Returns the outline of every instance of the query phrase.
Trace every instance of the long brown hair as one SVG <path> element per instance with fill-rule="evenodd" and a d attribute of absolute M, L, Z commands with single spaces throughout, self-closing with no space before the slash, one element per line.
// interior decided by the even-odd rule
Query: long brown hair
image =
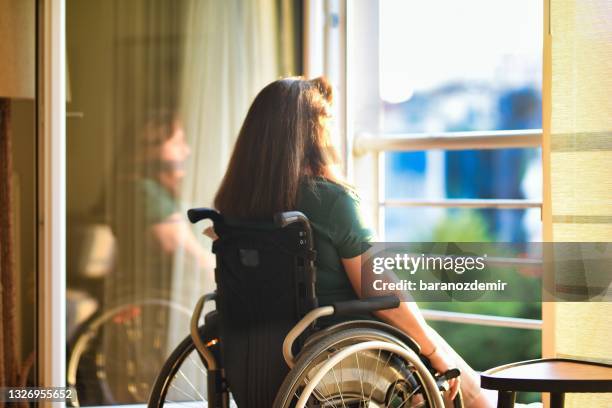
<path fill-rule="evenodd" d="M 312 181 L 316 176 L 331 178 L 330 166 L 339 159 L 331 144 L 327 125 L 332 101 L 332 87 L 324 77 L 309 80 L 298 78 L 284 78 L 271 83 L 261 90 L 250 107 L 237 139 L 227 171 L 215 198 L 214 205 L 222 214 L 241 219 L 265 219 L 277 212 L 295 209 L 300 183 Z"/>

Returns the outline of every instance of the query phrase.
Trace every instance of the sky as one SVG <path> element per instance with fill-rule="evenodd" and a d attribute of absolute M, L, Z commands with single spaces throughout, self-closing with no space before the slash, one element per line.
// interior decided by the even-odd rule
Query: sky
<path fill-rule="evenodd" d="M 408 100 L 414 92 L 425 91 L 458 79 L 493 82 L 495 86 L 519 85 L 531 81 L 538 81 L 541 76 L 543 13 L 541 1 L 533 0 L 384 0 L 380 2 L 380 29 L 379 33 L 380 93 L 383 100 L 394 104 Z"/>

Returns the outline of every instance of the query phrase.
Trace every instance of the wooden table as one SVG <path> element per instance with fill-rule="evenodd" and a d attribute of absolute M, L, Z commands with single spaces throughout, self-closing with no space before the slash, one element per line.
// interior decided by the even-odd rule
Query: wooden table
<path fill-rule="evenodd" d="M 498 408 L 510 408 L 514 406 L 516 392 L 548 392 L 551 396 L 551 408 L 559 408 L 564 406 L 564 394 L 585 392 L 592 393 L 603 393 L 612 392 L 612 365 L 585 361 L 559 358 L 532 360 L 514 363 L 494 368 L 481 373 L 481 387 L 487 389 L 498 390 Z"/>

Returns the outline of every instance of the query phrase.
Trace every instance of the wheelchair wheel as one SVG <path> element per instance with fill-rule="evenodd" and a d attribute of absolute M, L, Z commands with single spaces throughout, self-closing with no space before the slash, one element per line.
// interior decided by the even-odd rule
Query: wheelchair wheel
<path fill-rule="evenodd" d="M 308 346 L 299 355 L 295 365 L 283 382 L 274 402 L 274 408 L 330 407 L 357 408 L 365 407 L 372 408 L 392 407 L 396 408 L 419 407 L 441 408 L 445 406 L 440 392 L 431 373 L 415 352 L 402 344 L 397 338 L 383 331 L 369 328 L 355 328 L 336 333 Z M 462 407 L 461 397 L 459 395 L 450 406 Z"/>
<path fill-rule="evenodd" d="M 148 404 L 148 408 L 175 407 L 196 407 L 223 408 L 227 407 L 234 408 L 237 407 L 230 395 L 230 401 L 223 401 L 223 407 L 217 407 L 207 402 L 207 367 L 196 349 L 191 336 L 187 336 L 176 348 L 162 367 L 151 390 Z M 214 354 L 219 352 L 213 348 L 218 344 L 213 340 L 211 344 Z M 200 336 L 204 337 L 204 328 L 203 325 L 200 329 Z"/>
<path fill-rule="evenodd" d="M 94 405 L 110 405 L 145 402 L 152 384 L 167 355 L 168 318 L 172 314 L 184 317 L 187 322 L 192 311 L 167 299 L 151 298 L 135 301 L 130 301 L 97 313 L 81 324 L 68 343 L 67 384 L 75 390 L 72 399 L 66 402 L 68 406 Z"/>

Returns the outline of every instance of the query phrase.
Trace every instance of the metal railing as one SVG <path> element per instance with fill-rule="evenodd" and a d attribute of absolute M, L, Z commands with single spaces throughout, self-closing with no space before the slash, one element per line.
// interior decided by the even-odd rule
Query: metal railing
<path fill-rule="evenodd" d="M 455 312 L 426 309 L 422 309 L 422 313 L 426 320 L 450 322 L 464 324 L 471 324 L 484 326 L 499 327 L 513 328 L 535 330 L 542 330 L 542 320 L 487 315 Z"/>
<path fill-rule="evenodd" d="M 353 151 L 355 155 L 361 155 L 370 152 L 397 151 L 419 151 L 440 149 L 445 150 L 466 150 L 489 149 L 522 148 L 537 148 L 542 146 L 542 129 L 528 129 L 526 130 L 514 130 L 451 132 L 406 134 L 383 134 L 379 135 L 363 134 L 356 138 L 353 145 Z"/>
<path fill-rule="evenodd" d="M 542 144 L 542 129 L 528 129 L 524 130 L 474 131 L 407 134 L 363 134 L 355 138 L 353 145 L 353 154 L 358 156 L 370 153 L 398 152 L 436 150 L 471 150 L 494 149 L 523 148 L 540 148 Z M 449 208 L 480 208 L 515 209 L 542 208 L 542 202 L 538 200 L 508 199 L 382 199 L 378 202 L 381 210 L 387 207 L 426 207 Z M 461 324 L 471 324 L 484 326 L 513 328 L 533 330 L 542 330 L 542 320 L 454 312 L 425 309 L 421 311 L 428 321 L 443 321 Z"/>
<path fill-rule="evenodd" d="M 509 209 L 541 208 L 543 202 L 536 200 L 512 199 L 440 199 L 436 200 L 422 199 L 390 199 L 379 202 L 379 206 L 390 207 L 427 207 L 450 208 L 486 208 Z"/>

